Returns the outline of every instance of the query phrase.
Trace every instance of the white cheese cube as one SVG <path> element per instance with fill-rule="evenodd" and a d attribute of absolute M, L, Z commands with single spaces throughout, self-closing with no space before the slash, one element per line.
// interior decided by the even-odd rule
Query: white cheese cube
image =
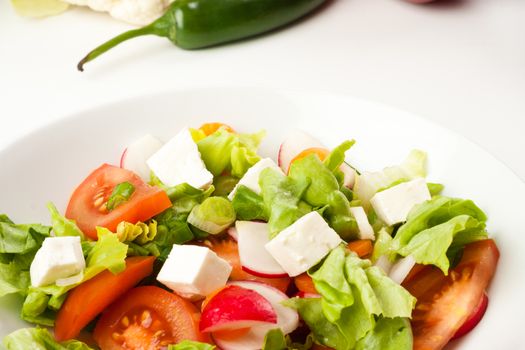
<path fill-rule="evenodd" d="M 267 250 L 273 257 L 290 276 L 296 276 L 306 271 L 317 263 L 333 249 L 343 241 L 339 236 L 326 222 L 318 212 L 314 211 L 305 215 L 281 232 L 269 242 L 265 246 Z"/>
<path fill-rule="evenodd" d="M 408 256 L 400 259 L 393 265 L 388 273 L 389 277 L 396 283 L 401 284 L 410 272 L 414 266 L 415 266 L 416 262 L 412 255 Z"/>
<path fill-rule="evenodd" d="M 184 128 L 175 136 L 150 157 L 147 161 L 147 164 L 157 177 L 167 186 L 175 186 L 183 183 L 187 183 L 196 188 L 204 188 L 210 185 L 213 180 L 213 175 L 207 170 L 199 152 L 197 145 L 193 140 L 190 132 L 188 128 Z"/>
<path fill-rule="evenodd" d="M 260 195 L 261 189 L 259 183 L 259 177 L 262 171 L 267 168 L 271 168 L 278 171 L 284 175 L 281 169 L 270 157 L 262 159 L 250 168 L 247 171 L 244 175 L 239 181 L 228 196 L 231 201 L 240 185 L 244 185 L 256 193 Z"/>
<path fill-rule="evenodd" d="M 232 268 L 228 262 L 222 259 L 207 247 L 188 245 L 179 245 L 175 244 L 172 249 L 168 257 L 157 276 L 157 280 L 171 289 L 176 293 L 185 297 L 204 297 L 221 287 L 225 285 L 231 272 Z"/>
<path fill-rule="evenodd" d="M 79 273 L 85 268 L 85 261 L 82 250 L 80 239 L 78 236 L 68 236 L 64 237 L 49 237 L 45 239 L 41 247 L 35 255 L 30 267 L 31 286 L 35 287 L 39 287 L 51 284 L 60 279 L 69 277 Z"/>
<path fill-rule="evenodd" d="M 406 221 L 407 216 L 411 209 L 417 204 L 419 204 L 431 198 L 426 182 L 424 178 L 417 178 L 417 179 L 397 185 L 383 191 L 377 193 L 371 198 L 370 202 L 378 217 L 388 225 L 392 225 Z"/>
<path fill-rule="evenodd" d="M 357 223 L 359 232 L 358 235 L 360 239 L 366 239 L 375 240 L 375 236 L 374 231 L 368 220 L 367 216 L 363 208 L 364 207 L 350 207 L 350 211 Z"/>

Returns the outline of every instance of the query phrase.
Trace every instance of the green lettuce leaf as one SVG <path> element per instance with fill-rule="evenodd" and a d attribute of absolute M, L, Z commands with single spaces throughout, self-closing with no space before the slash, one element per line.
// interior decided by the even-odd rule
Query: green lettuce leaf
<path fill-rule="evenodd" d="M 382 318 L 378 320 L 373 330 L 366 335 L 366 336 L 359 340 L 355 347 L 355 350 L 400 350 L 404 349 L 409 350 L 413 348 L 413 340 L 411 327 L 408 318 Z"/>
<path fill-rule="evenodd" d="M 209 197 L 200 204 L 194 206 L 187 220 L 189 224 L 209 234 L 219 234 L 234 223 L 236 216 L 234 208 L 231 202 L 227 199 L 223 197 Z"/>
<path fill-rule="evenodd" d="M 259 184 L 261 188 L 261 194 L 268 212 L 269 212 L 269 229 L 271 238 L 275 237 L 278 233 L 290 225 L 304 215 L 312 210 L 310 206 L 300 200 L 302 196 L 309 184 L 309 182 L 296 181 L 290 177 L 284 175 L 274 169 L 266 168 L 261 173 L 259 177 Z"/>
<path fill-rule="evenodd" d="M 433 197 L 438 195 L 444 190 L 444 186 L 443 184 L 435 183 L 427 183 L 427 185 L 429 192 L 432 198 Z"/>
<path fill-rule="evenodd" d="M 185 183 L 169 188 L 164 187 L 172 203 L 172 207 L 153 218 L 157 223 L 157 234 L 153 240 L 142 246 L 136 244 L 132 245 L 132 253 L 142 255 L 153 255 L 158 256 L 159 260 L 164 261 L 167 257 L 172 248 L 173 244 L 183 244 L 195 238 L 196 234 L 187 221 L 189 215 L 194 207 L 202 202 L 214 192 L 214 187 L 212 186 L 205 190 L 195 188 Z"/>
<path fill-rule="evenodd" d="M 329 225 L 345 240 L 349 240 L 356 237 L 358 232 L 357 224 L 350 211 L 350 202 L 343 192 L 340 191 L 340 184 L 331 169 L 321 162 L 316 154 L 311 155 L 296 161 L 291 164 L 289 173 L 289 177 L 299 183 L 310 183 L 303 196 L 303 199 L 312 206 L 318 208 L 327 206 L 323 214 Z"/>
<path fill-rule="evenodd" d="M 222 174 L 226 171 L 231 172 L 232 175 L 239 178 L 243 176 L 248 169 L 261 159 L 256 153 L 258 147 L 265 134 L 264 130 L 255 134 L 234 134 L 220 128 L 218 131 L 198 141 L 197 145 L 202 158 L 207 168 L 214 176 L 218 176 Z"/>
<path fill-rule="evenodd" d="M 216 348 L 216 347 L 210 344 L 198 342 L 196 341 L 185 340 L 175 345 L 169 345 L 167 349 L 168 350 L 212 350 Z"/>
<path fill-rule="evenodd" d="M 239 179 L 233 176 L 229 175 L 220 175 L 215 177 L 214 178 L 213 185 L 215 189 L 213 193 L 214 196 L 226 196 L 232 191 L 235 186 L 239 181 Z"/>
<path fill-rule="evenodd" d="M 323 345 L 339 350 L 349 350 L 353 348 L 354 344 L 349 344 L 349 343 L 346 337 L 337 325 L 327 320 L 323 312 L 323 309 L 321 303 L 321 298 L 299 298 L 295 297 L 284 301 L 283 305 L 290 307 L 298 311 L 299 315 L 309 327 L 312 332 L 315 341 Z"/>
<path fill-rule="evenodd" d="M 18 293 L 23 296 L 27 295 L 27 291 L 30 285 L 30 280 L 29 271 L 30 265 L 37 251 L 41 246 L 45 238 L 50 236 L 51 227 L 38 224 L 19 225 L 15 224 L 5 215 L 0 215 L 0 297 L 10 294 Z"/>
<path fill-rule="evenodd" d="M 263 345 L 262 350 L 307 350 L 312 348 L 313 344 L 313 336 L 310 334 L 307 336 L 304 343 L 293 342 L 289 335 L 285 336 L 280 328 L 276 328 L 271 330 L 267 332 Z"/>
<path fill-rule="evenodd" d="M 263 198 L 247 187 L 243 185 L 240 185 L 235 193 L 234 198 L 233 196 L 232 204 L 237 215 L 237 219 L 247 221 L 259 220 L 268 221 L 269 219 L 269 215 L 268 210 L 264 202 Z"/>
<path fill-rule="evenodd" d="M 313 332 L 315 341 L 338 350 L 345 349 L 352 349 L 362 342 L 366 344 L 376 342 L 383 343 L 376 338 L 375 332 L 379 338 L 385 333 L 382 327 L 387 327 L 385 319 L 406 318 L 410 317 L 416 301 L 405 289 L 388 278 L 380 268 L 371 265 L 371 261 L 358 258 L 356 254 L 347 250 L 344 246 L 340 245 L 332 251 L 320 265 L 311 269 L 309 273 L 321 298 L 309 298 L 301 300 L 293 299 L 284 304 L 298 310 L 303 319 Z"/>
<path fill-rule="evenodd" d="M 361 201 L 363 206 L 367 211 L 370 206 L 370 200 L 378 191 L 387 189 L 394 185 L 420 177 L 426 177 L 426 165 L 427 157 L 425 152 L 418 150 L 413 150 L 402 164 L 398 166 L 387 167 L 381 171 L 373 172 L 364 172 L 359 176 L 357 178 L 354 187 L 354 192 Z"/>
<path fill-rule="evenodd" d="M 50 213 L 53 231 L 55 235 L 59 237 L 62 236 L 79 236 L 83 241 L 85 238 L 83 232 L 79 229 L 75 222 L 66 218 L 60 214 L 54 204 L 50 202 L 47 206 Z"/>
<path fill-rule="evenodd" d="M 281 329 L 279 328 L 268 331 L 265 337 L 263 345 L 262 350 L 288 350 L 288 345 L 286 339 Z"/>
<path fill-rule="evenodd" d="M 488 237 L 485 229 L 486 215 L 472 201 L 439 196 L 435 196 L 430 200 L 415 206 L 409 214 L 406 223 L 400 227 L 391 243 L 391 250 L 403 256 L 412 255 L 417 263 L 436 265 L 447 275 L 450 265 L 450 257 L 456 254 L 467 244 Z"/>
<path fill-rule="evenodd" d="M 4 345 L 7 350 L 29 350 L 27 349 L 36 350 L 95 350 L 83 342 L 76 340 L 71 340 L 61 343 L 57 342 L 47 329 L 38 327 L 36 328 L 25 328 L 17 330 L 10 334 L 4 337 L 3 342 Z"/>

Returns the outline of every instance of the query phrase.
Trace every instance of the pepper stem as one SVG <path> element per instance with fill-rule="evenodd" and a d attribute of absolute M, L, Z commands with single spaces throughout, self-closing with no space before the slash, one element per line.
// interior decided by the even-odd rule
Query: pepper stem
<path fill-rule="evenodd" d="M 84 71 L 83 67 L 86 63 L 91 61 L 102 54 L 121 43 L 130 39 L 140 36 L 153 34 L 157 35 L 159 34 L 152 25 L 148 25 L 148 26 L 141 28 L 131 30 L 123 33 L 113 38 L 89 52 L 77 65 L 77 69 L 82 72 Z"/>

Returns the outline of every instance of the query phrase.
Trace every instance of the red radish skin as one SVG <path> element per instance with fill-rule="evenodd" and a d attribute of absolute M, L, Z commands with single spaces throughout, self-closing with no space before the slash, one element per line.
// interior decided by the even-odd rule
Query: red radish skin
<path fill-rule="evenodd" d="M 482 297 L 478 305 L 469 317 L 465 322 L 458 330 L 452 338 L 452 340 L 457 339 L 465 335 L 475 328 L 480 321 L 483 317 L 487 309 L 489 301 L 486 291 Z"/>
<path fill-rule="evenodd" d="M 258 277 L 269 278 L 281 278 L 290 276 L 286 273 L 278 274 L 273 274 L 263 273 L 256 271 L 253 270 L 245 266 L 241 266 L 242 270 L 253 275 Z"/>
<path fill-rule="evenodd" d="M 283 301 L 289 299 L 287 295 L 279 290 L 269 285 L 263 283 L 247 281 L 236 281 L 229 284 L 240 286 L 248 289 L 252 289 L 260 294 L 270 302 L 274 308 L 274 309 L 277 314 L 277 327 L 282 329 L 283 333 L 288 334 L 297 328 L 299 324 L 299 317 L 296 311 L 281 304 Z"/>
<path fill-rule="evenodd" d="M 309 148 L 324 148 L 324 145 L 317 139 L 305 132 L 297 130 L 288 135 L 281 145 L 279 149 L 278 160 L 278 164 L 281 169 L 286 173 L 290 164 L 291 160 L 296 156 L 302 151 Z"/>
<path fill-rule="evenodd" d="M 297 328 L 299 321 L 297 313 L 293 310 L 280 305 L 282 301 L 288 299 L 286 295 L 277 289 L 264 283 L 243 281 L 231 282 L 231 285 L 238 285 L 248 289 L 252 288 L 268 299 L 272 303 L 277 314 L 277 325 L 270 326 L 266 325 L 260 325 L 254 326 L 246 330 L 230 332 L 216 332 L 211 334 L 214 342 L 221 350 L 259 350 L 264 341 L 265 336 L 268 331 L 274 328 L 281 328 L 285 334 L 289 333 Z"/>
<path fill-rule="evenodd" d="M 120 168 L 124 168 L 124 163 L 127 152 L 127 148 L 125 148 L 121 156 L 120 161 Z"/>
<path fill-rule="evenodd" d="M 277 324 L 277 315 L 271 303 L 260 294 L 253 290 L 234 285 L 229 285 L 221 290 L 210 299 L 202 311 L 199 327 L 201 332 L 212 332 L 224 330 L 231 330 L 245 328 L 260 325 Z"/>

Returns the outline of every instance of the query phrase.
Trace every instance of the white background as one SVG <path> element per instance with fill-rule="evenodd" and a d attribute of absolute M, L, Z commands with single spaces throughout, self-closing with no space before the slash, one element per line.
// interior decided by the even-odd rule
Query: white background
<path fill-rule="evenodd" d="M 84 73 L 76 72 L 76 63 L 91 48 L 130 27 L 110 19 L 107 15 L 94 13 L 85 9 L 73 9 L 59 16 L 42 20 L 31 20 L 17 17 L 7 0 L 2 0 L 0 7 L 0 148 L 40 126 L 83 109 L 124 98 L 184 87 L 233 85 L 309 89 L 346 93 L 398 107 L 413 112 L 459 133 L 480 145 L 505 163 L 525 180 L 525 43 L 525 0 L 444 0 L 431 5 L 414 5 L 398 0 L 334 0 L 314 15 L 286 29 L 252 40 L 211 49 L 189 52 L 174 47 L 165 39 L 154 37 L 139 38 L 113 50 L 87 66 Z M 348 124 L 349 137 L 352 129 Z"/>

